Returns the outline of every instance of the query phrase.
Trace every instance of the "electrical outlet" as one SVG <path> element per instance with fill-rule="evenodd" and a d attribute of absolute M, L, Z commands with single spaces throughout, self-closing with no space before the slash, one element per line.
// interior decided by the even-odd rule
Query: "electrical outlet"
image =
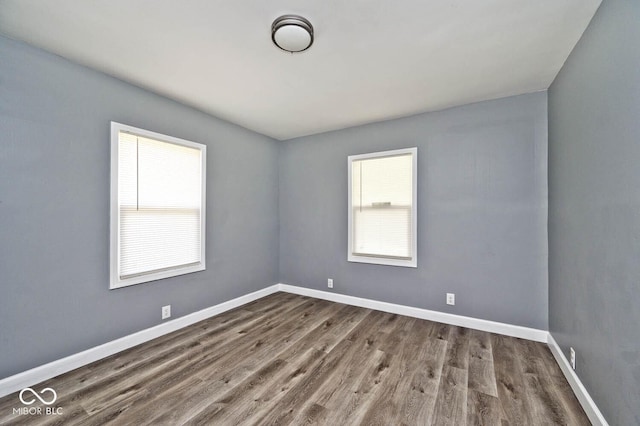
<path fill-rule="evenodd" d="M 333 288 L 333 279 L 329 278 L 327 282 L 328 288 Z"/>
<path fill-rule="evenodd" d="M 167 305 L 162 307 L 162 318 L 163 320 L 169 318 L 171 315 L 171 305 Z"/>
<path fill-rule="evenodd" d="M 575 351 L 573 347 L 570 347 L 570 362 L 571 366 L 573 369 L 574 371 L 576 368 L 576 355 Z"/>
<path fill-rule="evenodd" d="M 453 293 L 447 293 L 446 296 L 446 303 L 449 305 L 455 305 L 455 294 Z"/>

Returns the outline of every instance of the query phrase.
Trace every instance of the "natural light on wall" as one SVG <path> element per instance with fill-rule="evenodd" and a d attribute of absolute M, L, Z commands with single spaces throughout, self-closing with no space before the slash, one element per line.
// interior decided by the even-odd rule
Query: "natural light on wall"
<path fill-rule="evenodd" d="M 348 261 L 400 266 L 416 267 L 416 195 L 416 170 L 417 148 L 404 149 L 349 157 L 349 250 Z"/>
<path fill-rule="evenodd" d="M 204 225 L 205 145 L 198 144 L 122 125 L 118 123 L 112 123 L 112 161 L 116 160 L 112 170 L 112 261 L 111 288 L 115 288 L 192 272 L 204 269 Z"/>

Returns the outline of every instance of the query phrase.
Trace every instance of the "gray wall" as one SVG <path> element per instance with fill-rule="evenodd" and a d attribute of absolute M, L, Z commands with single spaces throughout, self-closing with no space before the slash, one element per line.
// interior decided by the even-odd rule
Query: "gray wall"
<path fill-rule="evenodd" d="M 283 142 L 280 148 L 280 277 L 283 283 L 325 290 L 328 277 L 335 280 L 334 292 L 542 329 L 548 326 L 547 214 L 547 93 L 535 93 L 327 133 Z M 347 262 L 347 155 L 418 146 L 418 269 Z M 445 305 L 445 292 L 456 292 L 456 306 Z"/>
<path fill-rule="evenodd" d="M 248 293 L 278 282 L 278 215 L 277 142 L 133 86 L 18 42 L 0 37 L 0 379 L 5 377 L 160 323 L 162 305 L 171 304 L 174 318 Z M 208 145 L 207 214 L 207 271 L 109 291 L 109 124 L 112 120 L 202 143 Z"/>
<path fill-rule="evenodd" d="M 640 425 L 640 74 L 640 2 L 633 0 L 605 1 L 549 90 L 549 217 L 550 331 L 565 353 L 573 346 L 577 352 L 577 374 L 611 425 Z"/>

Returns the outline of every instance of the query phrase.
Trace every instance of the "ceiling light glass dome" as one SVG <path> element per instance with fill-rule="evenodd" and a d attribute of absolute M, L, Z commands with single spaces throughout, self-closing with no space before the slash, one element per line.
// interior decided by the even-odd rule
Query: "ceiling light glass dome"
<path fill-rule="evenodd" d="M 276 19 L 272 25 L 272 39 L 275 45 L 281 49 L 292 53 L 307 50 L 313 44 L 314 36 L 314 32 L 313 27 L 307 19 L 297 15 L 283 15 Z"/>

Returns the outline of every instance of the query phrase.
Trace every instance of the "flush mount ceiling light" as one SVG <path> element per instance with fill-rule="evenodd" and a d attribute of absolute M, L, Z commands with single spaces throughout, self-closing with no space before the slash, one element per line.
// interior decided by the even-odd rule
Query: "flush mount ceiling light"
<path fill-rule="evenodd" d="M 272 25 L 272 39 L 275 45 L 281 49 L 292 53 L 306 50 L 313 44 L 314 36 L 313 25 L 306 19 L 297 15 L 284 15 L 277 18 Z"/>

